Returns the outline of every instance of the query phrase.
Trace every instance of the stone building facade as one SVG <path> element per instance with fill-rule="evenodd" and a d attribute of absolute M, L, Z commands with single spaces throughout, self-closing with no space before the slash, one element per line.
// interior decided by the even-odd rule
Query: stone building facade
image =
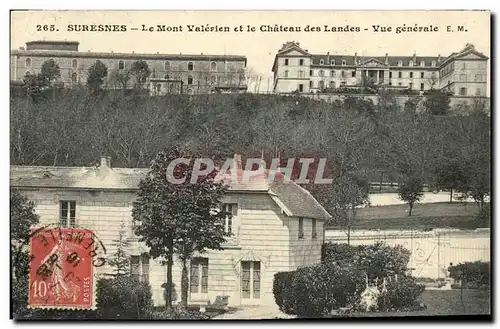
<path fill-rule="evenodd" d="M 357 87 L 368 84 L 382 85 L 391 89 L 423 92 L 432 88 L 450 91 L 453 95 L 465 97 L 487 97 L 487 65 L 488 57 L 476 51 L 473 45 L 467 44 L 464 49 L 447 57 L 438 56 L 422 56 L 415 54 L 411 56 L 390 56 L 386 52 L 385 56 L 360 56 L 356 53 L 352 55 L 334 55 L 329 53 L 322 55 L 315 55 L 310 53 L 295 42 L 288 42 L 276 53 L 272 69 L 274 76 L 274 93 L 313 93 L 333 91 L 343 87 Z"/>
<path fill-rule="evenodd" d="M 27 73 L 35 74 L 40 72 L 42 64 L 49 59 L 54 59 L 61 69 L 61 81 L 66 88 L 86 83 L 88 69 L 98 60 L 105 64 L 108 69 L 108 74 L 104 87 L 114 89 L 131 88 L 137 82 L 130 72 L 130 68 L 135 61 L 142 60 L 146 61 L 151 71 L 150 80 L 163 80 L 152 85 L 149 80 L 146 85 L 152 87 L 155 94 L 178 93 L 186 93 L 190 94 L 207 93 L 217 90 L 245 91 L 247 87 L 245 73 L 247 60 L 245 56 L 227 55 L 209 55 L 159 54 L 84 52 L 78 52 L 79 43 L 75 41 L 34 41 L 26 43 L 26 47 L 11 51 L 10 57 L 11 75 L 11 81 L 21 81 Z"/>

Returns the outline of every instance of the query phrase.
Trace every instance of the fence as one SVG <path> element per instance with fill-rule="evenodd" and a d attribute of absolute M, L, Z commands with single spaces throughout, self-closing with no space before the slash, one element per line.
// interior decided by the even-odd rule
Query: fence
<path fill-rule="evenodd" d="M 417 277 L 424 277 L 436 279 L 447 277 L 447 269 L 451 263 L 455 265 L 462 262 L 481 261 L 490 262 L 490 229 L 479 229 L 474 231 L 447 230 L 419 231 L 351 231 L 350 238 L 350 244 L 355 245 L 364 245 L 373 244 L 380 241 L 392 246 L 401 245 L 411 251 L 411 257 L 408 265 L 412 270 L 412 274 Z M 347 243 L 347 235 L 345 231 L 341 230 L 327 230 L 325 233 L 325 242 L 342 243 Z"/>

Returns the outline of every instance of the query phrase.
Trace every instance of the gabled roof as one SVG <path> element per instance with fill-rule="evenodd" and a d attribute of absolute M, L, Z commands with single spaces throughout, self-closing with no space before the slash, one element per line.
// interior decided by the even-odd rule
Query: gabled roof
<path fill-rule="evenodd" d="M 91 190 L 124 190 L 133 191 L 137 190 L 140 180 L 147 175 L 148 169 L 144 168 L 120 168 L 98 167 L 61 167 L 39 166 L 10 166 L 10 187 L 42 189 L 46 188 Z M 247 172 L 243 170 L 236 170 L 236 179 L 228 179 L 232 177 L 230 172 L 223 179 L 229 187 L 229 191 L 240 193 L 261 193 L 269 195 L 287 216 L 327 219 L 331 217 L 328 213 L 315 199 L 309 192 L 292 181 L 285 183 L 280 178 L 270 183 L 268 177 L 272 172 L 266 169 L 262 175 L 250 176 L 246 182 L 243 178 Z"/>
<path fill-rule="evenodd" d="M 302 54 L 306 57 L 310 57 L 312 55 L 307 51 L 300 47 L 300 43 L 292 41 L 291 42 L 287 42 L 283 44 L 282 48 L 278 50 L 277 54 L 275 56 L 272 68 L 273 73 L 276 67 L 278 57 L 282 56 L 294 50 Z"/>

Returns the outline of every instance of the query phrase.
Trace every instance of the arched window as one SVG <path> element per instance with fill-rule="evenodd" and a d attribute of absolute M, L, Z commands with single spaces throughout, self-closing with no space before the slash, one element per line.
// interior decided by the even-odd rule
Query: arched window
<path fill-rule="evenodd" d="M 187 83 L 188 85 L 192 85 L 193 83 L 193 78 L 190 74 L 190 76 L 188 76 L 188 80 Z"/>
<path fill-rule="evenodd" d="M 211 65 L 211 71 L 217 71 L 217 66 L 216 62 L 212 62 Z"/>
<path fill-rule="evenodd" d="M 25 76 L 31 75 L 31 72 L 29 70 L 25 72 Z"/>
<path fill-rule="evenodd" d="M 25 64 L 26 62 L 26 67 L 30 67 L 32 63 L 31 58 L 26 58 Z"/>
<path fill-rule="evenodd" d="M 164 74 L 164 79 L 168 79 L 167 80 L 169 79 L 169 75 L 167 73 L 165 76 Z"/>
<path fill-rule="evenodd" d="M 124 63 L 121 59 L 118 64 L 118 68 L 119 70 L 123 70 L 124 68 Z"/>
<path fill-rule="evenodd" d="M 215 75 L 212 75 L 211 78 L 211 83 L 214 84 L 216 83 L 217 79 Z"/>
<path fill-rule="evenodd" d="M 412 67 L 413 65 L 413 61 L 409 61 L 409 66 Z"/>
<path fill-rule="evenodd" d="M 78 63 L 77 59 L 73 59 L 72 62 L 72 68 L 76 69 L 78 65 Z"/>
<path fill-rule="evenodd" d="M 423 61 L 421 61 L 420 64 L 421 67 L 425 67 L 425 62 Z"/>
<path fill-rule="evenodd" d="M 434 61 L 432 61 L 431 66 L 434 67 L 436 66 L 436 62 Z"/>
<path fill-rule="evenodd" d="M 322 77 L 324 76 L 324 71 L 322 70 L 319 71 L 319 76 Z"/>
<path fill-rule="evenodd" d="M 402 66 L 403 64 L 403 62 L 402 61 L 398 61 L 398 66 Z"/>
<path fill-rule="evenodd" d="M 167 71 L 171 70 L 170 69 L 170 63 L 169 61 L 165 61 L 164 65 L 164 69 Z"/>
<path fill-rule="evenodd" d="M 189 62 L 188 65 L 188 71 L 193 71 L 194 70 L 194 66 L 192 62 Z"/>
<path fill-rule="evenodd" d="M 320 65 L 323 65 L 324 64 L 324 60 L 322 58 L 320 61 Z"/>
<path fill-rule="evenodd" d="M 342 65 L 346 66 L 344 65 L 346 65 L 346 61 L 344 60 L 342 60 Z"/>
<path fill-rule="evenodd" d="M 331 60 L 331 65 L 335 65 L 335 60 Z"/>
<path fill-rule="evenodd" d="M 193 93 L 193 89 L 188 89 L 187 92 L 188 94 L 192 95 Z"/>
<path fill-rule="evenodd" d="M 78 82 L 77 81 L 77 73 L 75 72 L 73 73 L 72 73 L 71 77 L 71 81 L 74 83 Z"/>

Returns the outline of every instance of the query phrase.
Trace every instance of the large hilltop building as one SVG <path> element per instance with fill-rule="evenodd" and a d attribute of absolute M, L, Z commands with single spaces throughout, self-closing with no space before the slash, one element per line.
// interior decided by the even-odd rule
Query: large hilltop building
<path fill-rule="evenodd" d="M 324 93 L 333 92 L 342 93 L 344 89 L 359 87 L 369 84 L 383 86 L 406 93 L 420 94 L 430 89 L 446 90 L 458 97 L 470 98 L 487 96 L 487 65 L 488 57 L 476 50 L 472 44 L 467 44 L 464 49 L 445 57 L 439 55 L 435 56 L 420 56 L 415 53 L 411 56 L 391 56 L 387 53 L 383 56 L 360 56 L 356 53 L 352 55 L 312 54 L 306 49 L 302 48 L 298 42 L 286 42 L 276 54 L 272 69 L 274 76 L 274 93 Z"/>
<path fill-rule="evenodd" d="M 26 47 L 11 51 L 10 57 L 11 75 L 11 81 L 20 82 L 27 73 L 35 74 L 40 72 L 42 64 L 49 59 L 54 59 L 60 68 L 61 74 L 60 80 L 66 88 L 86 83 L 88 70 L 98 59 L 108 67 L 108 74 L 105 87 L 114 89 L 131 88 L 135 82 L 134 77 L 130 75 L 130 68 L 135 61 L 142 60 L 146 61 L 151 71 L 147 84 L 153 94 L 180 93 L 194 94 L 220 91 L 225 92 L 245 91 L 247 87 L 245 72 L 247 60 L 245 56 L 227 55 L 209 55 L 199 54 L 195 55 L 177 54 L 147 54 L 133 53 L 78 52 L 79 42 L 75 41 L 32 41 L 26 43 Z"/>

